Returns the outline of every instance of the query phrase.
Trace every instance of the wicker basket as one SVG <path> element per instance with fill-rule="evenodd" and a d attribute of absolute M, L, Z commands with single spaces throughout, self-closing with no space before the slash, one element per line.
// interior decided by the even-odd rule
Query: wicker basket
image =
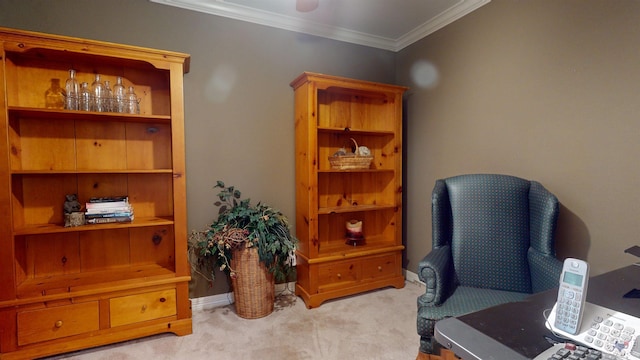
<path fill-rule="evenodd" d="M 256 248 L 242 248 L 233 251 L 231 262 L 231 266 L 236 272 L 236 276 L 232 277 L 232 283 L 235 301 L 235 306 L 237 315 L 243 318 L 250 319 L 255 319 L 267 316 L 273 312 L 275 297 L 274 279 L 272 274 L 268 270 L 263 263 L 260 262 L 258 253 Z"/>
<path fill-rule="evenodd" d="M 353 155 L 332 156 L 328 157 L 331 169 L 336 170 L 345 170 L 364 169 L 368 169 L 373 159 L 372 155 L 366 156 L 360 154 L 359 147 L 355 139 L 351 138 L 351 140 L 355 145 L 355 151 Z"/>

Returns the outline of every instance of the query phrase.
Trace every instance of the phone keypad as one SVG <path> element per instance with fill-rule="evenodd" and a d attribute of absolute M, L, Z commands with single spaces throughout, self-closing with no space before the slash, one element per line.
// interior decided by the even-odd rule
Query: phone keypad
<path fill-rule="evenodd" d="M 588 302 L 583 302 L 583 318 L 580 330 L 577 334 L 572 334 L 554 325 L 555 329 L 554 332 L 557 336 L 561 336 L 598 351 L 604 354 L 609 354 L 620 360 L 640 360 L 640 318 L 634 317 L 630 315 Z M 557 323 L 556 311 L 558 307 L 557 303 L 550 316 L 551 317 L 549 326 Z M 603 356 L 602 359 L 607 359 L 612 358 Z M 571 356 L 565 359 L 573 359 Z M 559 333 L 555 333 L 556 329 Z"/>
<path fill-rule="evenodd" d="M 580 311 L 583 293 L 580 291 L 567 288 L 561 287 L 558 294 L 557 309 L 556 319 L 554 324 L 557 328 L 570 333 L 575 333 L 579 324 L 580 316 Z"/>
<path fill-rule="evenodd" d="M 606 319 L 601 316 L 595 316 L 590 325 L 590 328 L 584 336 L 583 340 L 587 344 L 597 349 L 602 349 L 607 352 L 617 354 L 625 357 L 629 351 L 629 346 L 635 336 L 637 336 L 635 328 L 617 321 L 615 319 L 607 318 Z M 632 354 L 637 357 L 639 354 L 636 352 Z"/>
<path fill-rule="evenodd" d="M 553 346 L 537 356 L 532 360 L 558 360 L 562 359 L 571 360 L 627 360 L 623 357 L 620 357 L 612 354 L 608 354 L 597 350 L 571 343 L 560 343 Z"/>

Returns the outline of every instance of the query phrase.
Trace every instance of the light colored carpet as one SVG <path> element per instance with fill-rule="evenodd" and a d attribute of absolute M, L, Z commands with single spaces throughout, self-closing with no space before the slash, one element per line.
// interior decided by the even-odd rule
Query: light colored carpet
<path fill-rule="evenodd" d="M 424 286 L 408 281 L 403 289 L 386 288 L 359 295 L 329 301 L 314 309 L 307 309 L 302 300 L 287 292 L 278 295 L 274 313 L 260 319 L 246 320 L 237 316 L 232 305 L 193 312 L 193 334 L 181 337 L 170 334 L 159 335 L 108 346 L 55 356 L 47 359 L 117 360 L 160 359 L 187 359 L 191 360 L 210 359 L 310 360 L 314 359 L 331 360 L 379 359 L 392 360 L 416 359 L 420 340 L 416 332 L 416 298 L 424 292 Z"/>

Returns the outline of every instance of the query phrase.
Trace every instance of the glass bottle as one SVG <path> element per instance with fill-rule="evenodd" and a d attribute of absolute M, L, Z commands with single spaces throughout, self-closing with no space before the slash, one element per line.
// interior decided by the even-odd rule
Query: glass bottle
<path fill-rule="evenodd" d="M 137 96 L 134 91 L 134 87 L 130 85 L 127 95 L 128 109 L 128 113 L 133 114 L 138 114 L 140 113 L 138 104 L 139 105 Z"/>
<path fill-rule="evenodd" d="M 113 108 L 113 93 L 111 88 L 110 87 L 110 81 L 105 79 L 104 84 L 104 90 L 105 106 L 105 110 L 103 111 L 110 112 L 114 111 Z"/>
<path fill-rule="evenodd" d="M 91 91 L 87 82 L 82 82 L 80 89 L 79 96 L 79 110 L 84 111 L 91 111 L 92 107 L 92 96 Z"/>
<path fill-rule="evenodd" d="M 69 69 L 69 78 L 67 79 L 65 84 L 66 96 L 65 108 L 68 110 L 78 110 L 78 106 L 79 86 L 75 76 L 76 76 L 76 71 L 73 69 Z"/>
<path fill-rule="evenodd" d="M 125 104 L 127 97 L 125 88 L 122 81 L 122 79 L 119 75 L 116 79 L 116 83 L 113 90 L 113 99 L 114 105 L 113 112 L 124 113 L 126 109 Z"/>
<path fill-rule="evenodd" d="M 95 79 L 91 86 L 92 98 L 93 101 L 92 106 L 92 110 L 98 112 L 102 112 L 106 111 L 105 108 L 105 102 L 104 85 L 102 84 L 100 74 L 96 74 Z"/>
<path fill-rule="evenodd" d="M 65 91 L 60 86 L 60 79 L 52 78 L 51 81 L 51 87 L 45 91 L 45 107 L 48 109 L 63 109 L 65 104 Z"/>

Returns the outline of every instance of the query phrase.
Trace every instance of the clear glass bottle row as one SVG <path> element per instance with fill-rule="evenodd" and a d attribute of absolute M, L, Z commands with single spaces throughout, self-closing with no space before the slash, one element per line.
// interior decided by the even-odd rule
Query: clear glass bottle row
<path fill-rule="evenodd" d="M 76 77 L 76 71 L 73 69 L 69 69 L 69 77 L 66 81 L 65 86 L 66 95 L 65 100 L 65 109 L 70 110 L 90 111 L 99 112 L 110 112 L 136 114 L 140 113 L 139 99 L 135 93 L 133 86 L 129 86 L 128 91 L 124 87 L 121 76 L 116 77 L 116 83 L 112 90 L 108 80 L 102 82 L 100 74 L 95 74 L 95 79 L 91 85 L 86 82 L 79 83 Z"/>

